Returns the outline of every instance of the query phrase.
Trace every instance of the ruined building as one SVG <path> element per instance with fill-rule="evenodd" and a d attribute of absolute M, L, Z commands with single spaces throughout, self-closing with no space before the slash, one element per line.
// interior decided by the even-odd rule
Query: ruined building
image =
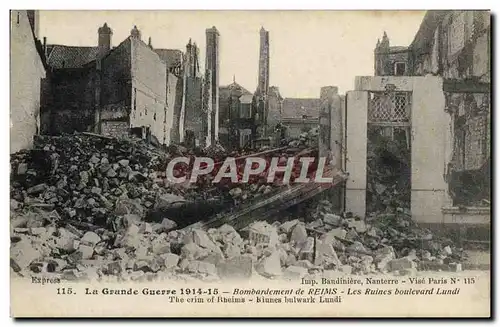
<path fill-rule="evenodd" d="M 318 127 L 319 121 L 320 103 L 321 103 L 319 98 L 284 98 L 282 105 L 282 118 L 281 120 L 284 125 L 288 127 L 289 135 L 292 137 L 296 137 L 305 132 L 307 132 L 316 127 Z"/>
<path fill-rule="evenodd" d="M 183 100 L 181 112 L 182 112 L 181 116 L 184 122 L 182 136 L 181 140 L 190 146 L 193 146 L 197 143 L 204 143 L 208 140 L 202 136 L 203 130 L 203 124 L 201 112 L 203 89 L 203 80 L 199 62 L 199 47 L 190 39 L 186 47 L 185 63 L 183 73 Z"/>
<path fill-rule="evenodd" d="M 270 86 L 268 94 L 268 105 L 267 124 L 270 128 L 274 128 L 281 120 L 283 115 L 283 104 L 284 98 L 280 95 L 279 87 L 275 86 Z"/>
<path fill-rule="evenodd" d="M 489 210 L 490 199 L 491 127 L 491 60 L 490 53 L 491 28 L 489 11 L 429 11 L 426 16 L 411 45 L 411 73 L 420 76 L 430 74 L 442 77 L 445 100 L 445 110 L 450 120 L 445 128 L 448 141 L 446 156 L 446 169 L 444 173 L 453 205 L 446 212 L 454 212 L 453 206 L 476 207 L 472 211 Z"/>
<path fill-rule="evenodd" d="M 10 153 L 14 153 L 22 149 L 27 149 L 32 147 L 33 143 L 33 136 L 40 132 L 40 108 L 42 79 L 46 76 L 45 58 L 43 53 L 41 44 L 38 40 L 38 28 L 39 24 L 38 15 L 38 11 L 32 10 L 12 10 L 10 13 L 10 24 L 11 22 L 10 35 L 11 44 L 10 51 L 10 74 L 11 78 L 10 91 Z"/>
<path fill-rule="evenodd" d="M 279 124 L 286 126 L 290 137 L 295 137 L 314 128 L 318 127 L 319 122 L 320 98 L 301 99 L 295 98 L 284 98 L 280 93 L 279 87 L 269 85 L 270 65 L 270 45 L 269 32 L 261 27 L 260 34 L 259 67 L 257 91 L 255 93 L 255 99 L 257 131 L 257 137 L 274 137 L 275 128 Z"/>
<path fill-rule="evenodd" d="M 232 84 L 219 87 L 219 122 L 220 126 L 219 130 L 220 140 L 223 145 L 228 148 L 233 149 L 250 146 L 254 145 L 255 141 L 272 135 L 273 129 L 280 118 L 280 108 L 282 99 L 277 90 L 277 92 L 269 86 L 269 70 L 270 66 L 269 57 L 269 32 L 262 27 L 260 31 L 259 67 L 258 82 L 256 90 L 253 94 L 237 83 L 234 79 Z M 207 34 L 207 48 L 210 43 Z M 271 115 L 273 119 L 269 122 L 268 119 Z M 273 115 L 269 114 L 273 111 Z"/>
<path fill-rule="evenodd" d="M 412 43 L 404 52 L 395 49 L 404 47 L 389 47 L 389 40 L 385 32 L 382 42 L 377 44 L 375 56 L 376 75 L 399 76 L 396 65 L 406 66 L 404 75 L 419 76 L 432 75 L 442 77 L 446 104 L 445 109 L 451 118 L 450 126 L 446 127 L 452 142 L 448 155 L 446 173 L 449 179 L 451 188 L 457 188 L 455 179 L 467 178 L 458 176 L 480 173 L 473 180 L 484 183 L 488 180 L 487 187 L 474 186 L 474 188 L 489 190 L 489 170 L 490 152 L 490 49 L 490 17 L 488 11 L 428 11 Z M 481 201 L 481 197 L 490 197 L 486 194 L 473 194 L 458 189 L 450 190 L 456 203 L 471 203 Z M 395 67 L 391 74 L 387 67 Z M 389 49 L 384 54 L 381 49 Z M 473 193 L 479 191 L 469 190 Z"/>
<path fill-rule="evenodd" d="M 116 47 L 112 47 L 112 29 L 105 23 L 98 31 L 98 45 L 91 47 L 78 47 L 62 45 L 44 45 L 50 71 L 50 75 L 45 82 L 42 106 L 44 132 L 50 134 L 79 131 L 90 131 L 111 136 L 127 135 L 131 129 L 136 131 L 139 135 L 151 138 L 162 144 L 169 144 L 171 140 L 178 137 L 177 126 L 181 99 L 178 94 L 180 88 L 181 70 L 183 59 L 182 52 L 177 50 L 161 49 L 154 50 L 149 38 L 149 45 L 143 41 L 139 30 L 134 26 L 129 36 Z"/>
<path fill-rule="evenodd" d="M 374 56 L 376 76 L 356 76 L 355 90 L 347 93 L 346 126 L 347 170 L 351 173 L 346 187 L 346 203 L 347 209 L 362 215 L 382 204 L 386 207 L 397 207 L 409 202 L 412 218 L 421 224 L 456 231 L 462 234 L 474 226 L 475 231 L 490 225 L 491 102 L 490 15 L 489 11 L 428 11 L 425 16 L 412 42 L 407 49 L 395 50 L 389 43 L 389 38 L 385 33 L 382 42 L 378 42 Z M 383 185 L 372 178 L 378 174 L 370 164 L 370 160 L 390 161 L 389 166 L 398 171 L 393 185 Z M 384 195 L 388 192 L 396 195 L 391 203 L 370 204 L 370 195 Z M 379 149 L 379 158 L 374 158 L 375 148 Z"/>

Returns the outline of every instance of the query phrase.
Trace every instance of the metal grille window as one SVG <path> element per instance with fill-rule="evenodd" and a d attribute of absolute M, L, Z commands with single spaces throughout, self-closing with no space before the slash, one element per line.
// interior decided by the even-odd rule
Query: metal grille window
<path fill-rule="evenodd" d="M 411 113 L 411 92 L 370 92 L 368 119 L 369 123 L 375 123 L 379 122 L 383 123 L 400 122 L 410 123 Z"/>

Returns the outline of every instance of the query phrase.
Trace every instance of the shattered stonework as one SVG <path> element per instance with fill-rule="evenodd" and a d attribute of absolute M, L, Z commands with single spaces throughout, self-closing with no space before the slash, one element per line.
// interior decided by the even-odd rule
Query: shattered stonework
<path fill-rule="evenodd" d="M 263 221 L 252 221 L 244 228 L 235 229 L 230 224 L 221 224 L 215 228 L 197 227 L 193 224 L 183 229 L 179 215 L 187 215 L 193 199 L 201 200 L 199 191 L 179 188 L 166 184 L 161 172 L 178 149 L 167 152 L 160 152 L 141 141 L 112 139 L 94 135 L 76 134 L 68 137 L 37 137 L 35 150 L 18 152 L 12 156 L 11 217 L 11 269 L 20 276 L 47 274 L 65 280 L 97 279 L 103 281 L 147 280 L 171 278 L 213 280 L 224 278 L 250 278 L 256 274 L 266 278 L 296 279 L 306 276 L 328 275 L 331 270 L 344 274 L 371 274 L 375 273 L 408 274 L 420 267 L 444 265 L 457 270 L 463 259 L 463 253 L 449 240 L 438 238 L 427 230 L 418 228 L 403 209 L 393 214 L 381 214 L 367 222 L 348 213 L 336 213 L 329 201 L 320 201 L 303 216 L 291 220 L 280 218 L 271 223 Z M 263 193 L 271 186 L 251 184 L 248 191 L 234 186 L 227 196 L 244 203 L 243 195 Z M 197 206 L 194 211 L 208 210 L 209 202 Z M 238 209 L 238 201 L 232 201 L 233 211 Z"/>

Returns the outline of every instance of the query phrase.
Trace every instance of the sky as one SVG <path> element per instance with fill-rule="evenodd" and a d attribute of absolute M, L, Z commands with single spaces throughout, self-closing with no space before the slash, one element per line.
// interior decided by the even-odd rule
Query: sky
<path fill-rule="evenodd" d="M 421 11 L 129 11 L 40 11 L 40 38 L 47 37 L 47 43 L 81 46 L 97 46 L 97 29 L 106 22 L 113 30 L 112 46 L 116 46 L 128 36 L 134 25 L 139 29 L 145 42 L 151 37 L 153 47 L 185 50 L 185 46 L 190 38 L 199 45 L 201 57 L 200 64 L 204 68 L 205 48 L 205 30 L 215 25 L 220 33 L 220 85 L 230 84 L 234 80 L 252 92 L 256 90 L 258 75 L 259 43 L 259 31 L 262 26 L 269 31 L 270 45 L 270 85 L 278 86 L 282 97 L 309 98 L 318 98 L 322 86 L 338 86 L 340 94 L 353 89 L 355 76 L 373 76 L 373 53 L 377 40 L 386 31 L 392 45 L 406 46 L 411 43 L 422 21 L 425 12 Z"/>

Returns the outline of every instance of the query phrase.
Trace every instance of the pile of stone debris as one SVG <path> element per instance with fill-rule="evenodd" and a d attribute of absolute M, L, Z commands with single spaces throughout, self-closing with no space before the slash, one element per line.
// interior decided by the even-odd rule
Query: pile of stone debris
<path fill-rule="evenodd" d="M 58 137 L 41 136 L 36 139 L 34 150 L 21 151 L 11 156 L 11 204 L 13 208 L 29 208 L 44 211 L 49 211 L 65 220 L 73 221 L 79 224 L 90 224 L 98 226 L 108 226 L 114 218 L 125 213 L 134 213 L 142 216 L 144 212 L 175 201 L 193 201 L 216 196 L 221 190 L 213 187 L 210 192 L 200 192 L 199 189 L 170 184 L 166 179 L 166 167 L 171 158 L 182 153 L 164 152 L 151 146 L 140 140 L 113 139 L 94 135 L 75 134 Z"/>
<path fill-rule="evenodd" d="M 385 212 L 387 209 L 392 210 L 398 208 L 410 209 L 411 187 L 411 169 L 410 164 L 411 153 L 409 148 L 406 143 L 393 141 L 392 139 L 378 135 L 372 135 L 368 138 L 367 151 L 367 213 L 374 213 Z"/>
<path fill-rule="evenodd" d="M 116 139 L 86 133 L 55 137 L 43 136 L 37 137 L 34 150 L 22 151 L 11 155 L 11 203 L 13 208 L 36 210 L 43 212 L 47 211 L 65 221 L 78 225 L 108 227 L 112 225 L 126 213 L 132 213 L 140 216 L 149 215 L 151 219 L 161 222 L 164 217 L 182 210 L 186 215 L 190 212 L 197 215 L 181 218 L 186 225 L 193 223 L 201 216 L 207 217 L 221 208 L 234 206 L 263 197 L 283 186 L 278 181 L 269 183 L 265 176 L 253 176 L 250 183 L 234 183 L 228 178 L 222 179 L 220 183 L 212 184 L 213 174 L 200 176 L 197 183 L 170 183 L 166 177 L 166 168 L 171 159 L 177 156 L 194 157 L 196 154 L 180 146 L 171 147 L 166 151 L 151 146 L 141 140 L 127 139 Z M 279 154 L 285 163 L 287 157 L 294 156 L 298 151 L 307 155 L 302 148 L 283 149 Z M 189 175 L 190 167 L 182 164 L 174 169 L 174 174 Z M 237 164 L 238 174 L 241 178 L 246 162 L 241 159 Z M 298 165 L 293 171 L 292 178 L 297 177 L 301 171 Z M 183 208 L 169 206 L 173 202 L 185 204 Z M 219 150 L 213 161 L 221 159 Z M 271 152 L 268 156 L 277 155 Z"/>
<path fill-rule="evenodd" d="M 400 275 L 413 274 L 418 269 L 430 265 L 454 271 L 461 270 L 462 253 L 449 241 L 437 239 L 428 231 L 415 228 L 409 219 L 400 214 L 388 215 L 369 225 L 358 219 L 339 216 L 331 213 L 331 203 L 322 200 L 314 210 L 315 221 L 305 223 L 297 219 L 289 221 L 269 223 L 261 221 L 254 222 L 239 232 L 227 224 L 206 230 L 191 228 L 176 230 L 175 223 L 166 219 L 160 224 L 142 221 L 137 214 L 125 214 L 126 225 L 115 233 L 102 227 L 89 232 L 70 225 L 60 226 L 49 213 L 40 219 L 35 213 L 11 231 L 11 268 L 17 273 L 25 276 L 41 274 L 67 280 L 95 279 L 103 281 L 153 280 L 160 279 L 189 279 L 216 280 L 250 278 L 254 276 L 290 279 L 318 275 L 391 273 Z"/>
<path fill-rule="evenodd" d="M 109 226 L 115 218 L 123 213 L 134 213 L 142 215 L 144 211 L 161 204 L 163 195 L 169 196 L 176 191 L 163 187 L 164 179 L 160 172 L 164 174 L 169 158 L 169 154 L 158 150 L 139 140 L 120 140 L 91 135 L 77 134 L 57 137 L 40 136 L 36 138 L 34 149 L 19 152 L 11 156 L 11 209 L 15 212 L 38 212 L 37 217 L 50 216 L 57 220 L 61 220 L 82 226 Z"/>

